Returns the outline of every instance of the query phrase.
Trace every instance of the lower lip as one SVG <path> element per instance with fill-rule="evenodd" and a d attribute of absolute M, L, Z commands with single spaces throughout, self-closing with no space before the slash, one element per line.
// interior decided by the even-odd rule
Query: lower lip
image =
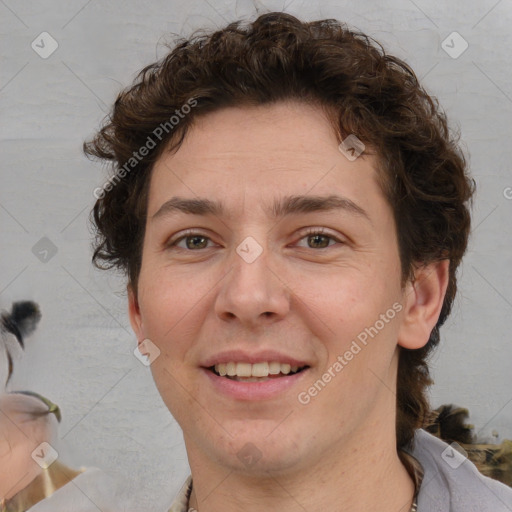
<path fill-rule="evenodd" d="M 295 374 L 266 380 L 259 382 L 246 382 L 233 380 L 228 378 L 219 376 L 212 371 L 202 367 L 202 370 L 210 380 L 217 391 L 232 398 L 242 400 L 261 400 L 270 399 L 283 393 L 298 383 L 303 379 L 309 368 Z"/>

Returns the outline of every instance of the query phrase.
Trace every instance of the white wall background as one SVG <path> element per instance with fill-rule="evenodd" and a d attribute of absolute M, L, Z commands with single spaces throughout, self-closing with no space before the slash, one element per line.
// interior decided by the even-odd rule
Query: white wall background
<path fill-rule="evenodd" d="M 162 38 L 171 33 L 189 35 L 194 28 L 218 26 L 255 12 L 255 8 L 285 11 L 307 19 L 336 17 L 380 40 L 390 52 L 408 60 L 431 93 L 438 97 L 455 128 L 459 127 L 478 186 L 471 245 L 460 275 L 460 293 L 432 366 L 436 383 L 432 390 L 432 404 L 454 403 L 468 408 L 477 431 L 486 436 L 495 428 L 502 438 L 512 438 L 512 215 L 512 54 L 512 3 L 508 0 L 457 1 L 393 0 L 384 5 L 370 0 L 281 1 L 173 0 L 108 2 L 104 0 L 46 1 L 1 0 L 0 7 L 2 42 L 0 76 L 0 101 L 2 120 L 0 130 L 1 164 L 0 211 L 1 235 L 0 308 L 7 309 L 14 300 L 33 299 L 40 304 L 44 318 L 13 378 L 13 389 L 37 389 L 62 407 L 61 451 L 72 463 L 98 466 L 121 478 L 138 510 L 165 510 L 189 472 L 180 429 L 161 402 L 148 370 L 131 355 L 137 343 L 129 325 L 123 279 L 92 268 L 87 216 L 94 202 L 92 191 L 103 182 L 103 170 L 83 157 L 80 144 L 95 131 L 122 86 L 127 86 L 139 69 L 163 55 Z M 44 60 L 30 46 L 42 31 L 49 32 L 60 46 L 51 56 Z M 456 30 L 470 45 L 456 60 L 443 51 L 442 41 Z M 45 235 L 58 251 L 45 263 L 36 258 L 31 249 Z"/>

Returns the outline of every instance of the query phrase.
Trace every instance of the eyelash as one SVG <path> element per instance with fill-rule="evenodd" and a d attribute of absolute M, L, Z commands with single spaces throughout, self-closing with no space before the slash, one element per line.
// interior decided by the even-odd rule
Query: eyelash
<path fill-rule="evenodd" d="M 210 238 L 202 233 L 191 230 L 188 230 L 178 238 L 169 242 L 166 246 L 167 250 L 168 249 L 176 247 L 179 242 L 188 238 L 198 237 L 202 237 L 211 240 Z M 308 228 L 302 235 L 299 240 L 315 235 L 319 235 L 328 238 L 342 244 L 344 243 L 338 238 L 325 232 L 324 228 Z M 196 252 L 195 250 L 178 248 L 189 252 Z M 330 244 L 327 246 L 316 250 L 331 248 Z M 197 251 L 201 251 L 203 249 L 198 249 Z M 310 248 L 314 250 L 314 248 Z"/>

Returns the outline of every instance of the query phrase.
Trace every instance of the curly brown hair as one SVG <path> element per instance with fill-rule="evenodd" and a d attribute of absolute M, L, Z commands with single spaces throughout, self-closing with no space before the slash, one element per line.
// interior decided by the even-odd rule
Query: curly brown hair
<path fill-rule="evenodd" d="M 418 350 L 401 349 L 398 372 L 396 433 L 398 448 L 410 445 L 415 429 L 425 426 L 430 411 L 426 390 L 432 384 L 426 359 L 440 339 L 439 330 L 449 315 L 457 288 L 456 271 L 467 246 L 470 229 L 469 207 L 476 186 L 465 170 L 467 166 L 457 138 L 449 129 L 446 118 L 437 101 L 420 85 L 414 72 L 405 62 L 388 54 L 375 40 L 333 19 L 305 22 L 285 13 L 267 13 L 250 23 L 237 21 L 218 31 L 197 33 L 188 39 L 179 39 L 165 57 L 141 70 L 133 84 L 118 95 L 110 115 L 94 138 L 84 144 L 85 154 L 112 162 L 113 174 L 105 185 L 95 191 L 96 201 L 92 214 L 96 232 L 93 261 L 98 268 L 117 268 L 125 272 L 136 294 L 141 262 L 149 182 L 152 167 L 164 150 L 174 151 L 179 148 L 193 120 L 198 116 L 230 106 L 264 105 L 287 100 L 310 102 L 325 110 L 340 141 L 349 134 L 354 134 L 377 155 L 381 171 L 379 179 L 383 192 L 394 212 L 402 271 L 402 285 L 414 278 L 414 265 L 449 259 L 449 281 L 440 316 L 427 344 Z"/>

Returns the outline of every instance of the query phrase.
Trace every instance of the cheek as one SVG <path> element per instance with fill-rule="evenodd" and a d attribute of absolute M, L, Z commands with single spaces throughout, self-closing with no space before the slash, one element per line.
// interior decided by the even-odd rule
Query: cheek
<path fill-rule="evenodd" d="M 146 279 L 139 284 L 139 303 L 143 327 L 145 336 L 158 345 L 164 345 L 182 333 L 183 328 L 191 325 L 190 318 L 194 313 L 195 307 L 204 295 L 206 290 L 202 291 L 195 284 L 193 280 L 187 279 L 182 276 L 174 278 L 171 273 L 160 272 L 150 275 L 146 274 Z"/>
<path fill-rule="evenodd" d="M 357 268 L 351 268 L 313 276 L 307 276 L 301 280 L 300 287 L 294 288 L 294 292 L 300 300 L 310 311 L 309 316 L 315 315 L 324 323 L 326 330 L 330 331 L 332 335 L 339 335 L 343 338 L 357 334 L 354 330 L 366 324 L 369 319 L 374 317 L 379 309 L 382 291 L 372 274 Z"/>
<path fill-rule="evenodd" d="M 347 360 L 347 366 L 356 368 L 380 366 L 391 358 L 395 348 L 400 305 L 397 301 L 398 295 L 393 284 L 394 276 L 387 273 L 385 279 L 381 270 L 370 271 L 354 268 L 350 268 L 328 276 L 321 276 L 312 282 L 305 278 L 297 290 L 298 304 L 303 304 L 300 315 L 308 319 L 308 328 L 316 334 L 326 354 L 325 358 L 330 366 L 340 356 Z"/>

